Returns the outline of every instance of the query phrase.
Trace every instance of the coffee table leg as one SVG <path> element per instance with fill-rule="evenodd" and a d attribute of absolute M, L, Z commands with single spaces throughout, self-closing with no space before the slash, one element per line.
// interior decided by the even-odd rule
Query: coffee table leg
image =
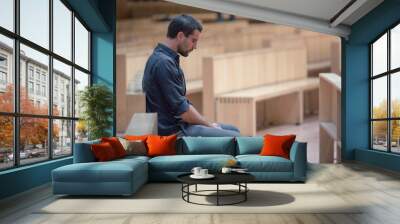
<path fill-rule="evenodd" d="M 188 190 L 187 197 L 187 201 L 190 202 L 189 198 L 190 192 L 190 184 L 188 184 L 187 192 Z"/>
<path fill-rule="evenodd" d="M 247 185 L 247 181 L 245 184 L 245 190 L 244 188 L 245 192 L 245 201 L 247 201 L 247 191 L 248 193 Z"/>
<path fill-rule="evenodd" d="M 219 206 L 219 184 L 217 184 L 217 206 Z"/>
<path fill-rule="evenodd" d="M 197 189 L 197 184 L 195 184 L 195 192 L 199 191 Z"/>

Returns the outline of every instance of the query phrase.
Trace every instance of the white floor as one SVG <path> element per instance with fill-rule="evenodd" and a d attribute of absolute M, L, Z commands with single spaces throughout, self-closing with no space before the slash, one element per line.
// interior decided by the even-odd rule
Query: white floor
<path fill-rule="evenodd" d="M 307 158 L 308 162 L 313 163 L 319 163 L 319 125 L 317 116 L 305 118 L 303 123 L 299 125 L 283 125 L 271 127 L 264 130 L 257 131 L 257 135 L 265 135 L 266 133 L 280 135 L 292 134 L 296 134 L 296 141 L 307 142 Z"/>

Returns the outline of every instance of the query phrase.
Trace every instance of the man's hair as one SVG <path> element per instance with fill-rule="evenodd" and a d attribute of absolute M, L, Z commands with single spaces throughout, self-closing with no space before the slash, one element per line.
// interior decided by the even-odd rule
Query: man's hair
<path fill-rule="evenodd" d="M 168 27 L 167 36 L 169 38 L 175 38 L 179 32 L 183 32 L 186 37 L 187 37 L 194 32 L 194 30 L 202 31 L 202 25 L 195 19 L 191 16 L 183 14 L 175 17 L 172 19 Z"/>

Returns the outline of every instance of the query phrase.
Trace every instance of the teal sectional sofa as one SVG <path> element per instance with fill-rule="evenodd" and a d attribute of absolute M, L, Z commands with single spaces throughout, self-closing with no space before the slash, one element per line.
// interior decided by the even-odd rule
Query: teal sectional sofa
<path fill-rule="evenodd" d="M 184 137 L 177 140 L 177 155 L 151 157 L 141 156 L 128 156 L 121 159 L 105 162 L 96 162 L 89 145 L 99 142 L 95 141 L 75 144 L 74 163 L 52 170 L 52 185 L 54 194 L 83 195 L 131 195 L 147 182 L 176 181 L 176 177 L 181 174 L 190 172 L 192 168 L 198 166 L 209 169 L 210 172 L 218 172 L 231 159 L 236 160 L 241 167 L 246 169 L 256 177 L 256 181 L 263 182 L 302 182 L 306 181 L 307 159 L 307 143 L 294 142 L 290 152 L 290 159 L 273 156 L 258 156 L 263 145 L 263 137 Z"/>

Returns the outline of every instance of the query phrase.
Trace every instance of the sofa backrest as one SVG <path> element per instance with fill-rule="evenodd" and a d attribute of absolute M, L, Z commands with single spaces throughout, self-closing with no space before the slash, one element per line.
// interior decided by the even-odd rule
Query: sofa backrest
<path fill-rule="evenodd" d="M 236 155 L 251 154 L 259 154 L 263 146 L 264 140 L 264 138 L 260 136 L 256 136 L 252 137 L 237 137 L 236 140 Z"/>
<path fill-rule="evenodd" d="M 259 154 L 263 146 L 264 139 L 260 136 L 256 136 L 252 137 L 236 137 L 236 139 L 232 137 L 186 137 L 178 138 L 177 145 L 177 154 L 180 155 L 185 154 L 189 155 L 204 154 L 223 154 L 235 156 L 235 155 L 252 154 Z M 94 141 L 89 141 L 75 144 L 73 159 L 74 163 L 95 162 L 96 160 L 91 150 L 90 144 L 96 144 L 100 143 L 100 140 L 92 140 Z M 292 147 L 297 147 L 298 143 L 299 142 L 295 142 Z"/>
<path fill-rule="evenodd" d="M 235 139 L 232 137 L 182 137 L 181 142 L 181 147 L 177 147 L 177 154 L 186 154 L 190 155 L 201 154 L 218 154 L 235 155 Z"/>
<path fill-rule="evenodd" d="M 80 163 L 91 162 L 95 162 L 96 160 L 92 151 L 91 150 L 91 145 L 100 143 L 100 140 L 94 140 L 92 141 L 83 142 L 79 143 L 75 143 L 73 157 L 73 163 Z"/>

